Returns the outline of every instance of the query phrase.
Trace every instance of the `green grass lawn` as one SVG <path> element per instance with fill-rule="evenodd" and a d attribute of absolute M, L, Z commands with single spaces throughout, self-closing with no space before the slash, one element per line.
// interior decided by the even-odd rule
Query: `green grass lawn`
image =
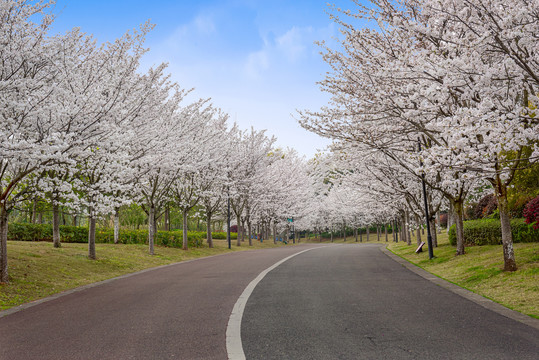
<path fill-rule="evenodd" d="M 466 255 L 455 256 L 456 248 L 450 245 L 446 232 L 438 235 L 438 247 L 433 249 L 435 258 L 429 261 L 427 247 L 421 254 L 415 254 L 416 244 L 409 246 L 402 242 L 397 243 L 391 243 L 387 249 L 431 273 L 510 308 L 539 319 L 539 243 L 520 243 L 514 244 L 515 255 L 518 268 L 517 272 L 503 272 L 503 254 L 501 245 L 495 245 L 466 247 Z M 425 242 L 426 235 L 422 238 Z"/>
<path fill-rule="evenodd" d="M 8 260 L 10 283 L 6 284 L 0 284 L 0 311 L 70 289 L 122 275 L 157 266 L 203 257 L 237 251 L 285 246 L 281 242 L 274 245 L 272 241 L 253 241 L 253 246 L 249 246 L 247 240 L 239 247 L 235 246 L 236 240 L 232 240 L 232 249 L 228 250 L 226 240 L 214 240 L 214 248 L 195 248 L 185 251 L 176 248 L 156 247 L 154 256 L 148 255 L 148 249 L 147 245 L 97 244 L 96 249 L 98 259 L 94 261 L 87 259 L 87 244 L 64 243 L 60 249 L 55 249 L 50 242 L 30 242 L 8 241 Z"/>

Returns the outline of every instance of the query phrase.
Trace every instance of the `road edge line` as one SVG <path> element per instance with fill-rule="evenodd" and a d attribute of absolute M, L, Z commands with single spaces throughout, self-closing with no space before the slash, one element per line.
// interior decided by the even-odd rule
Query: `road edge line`
<path fill-rule="evenodd" d="M 433 274 L 423 269 L 394 253 L 385 247 L 381 247 L 380 250 L 390 258 L 421 277 L 434 283 L 485 308 L 501 315 L 539 330 L 539 320 L 511 309 L 469 290 L 461 287 Z"/>
<path fill-rule="evenodd" d="M 291 255 L 277 262 L 263 271 L 254 279 L 250 282 L 239 297 L 234 306 L 228 321 L 226 333 L 226 346 L 228 358 L 230 360 L 242 360 L 246 359 L 243 349 L 241 337 L 241 324 L 244 310 L 248 300 L 253 291 L 260 281 L 271 271 L 283 263 L 296 256 L 312 250 L 328 247 L 329 246 L 322 246 L 304 250 Z"/>

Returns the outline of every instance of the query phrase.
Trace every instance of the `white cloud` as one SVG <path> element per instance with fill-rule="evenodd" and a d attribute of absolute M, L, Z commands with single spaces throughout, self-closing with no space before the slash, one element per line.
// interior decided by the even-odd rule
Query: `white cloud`
<path fill-rule="evenodd" d="M 299 60 L 305 53 L 307 47 L 313 43 L 312 35 L 313 33 L 313 28 L 309 27 L 303 28 L 293 27 L 284 34 L 276 39 L 276 44 L 278 49 L 282 52 L 289 62 L 293 63 Z"/>
<path fill-rule="evenodd" d="M 245 66 L 245 72 L 248 78 L 253 79 L 258 79 L 264 71 L 268 69 L 270 65 L 269 55 L 270 55 L 266 48 L 262 50 L 248 54 L 247 60 Z"/>
<path fill-rule="evenodd" d="M 183 87 L 195 89 L 189 99 L 211 97 L 214 104 L 230 114 L 232 120 L 236 120 L 242 128 L 268 129 L 268 133 L 277 136 L 279 146 L 292 146 L 304 154 L 312 156 L 316 148 L 322 148 L 330 142 L 300 128 L 291 115 L 296 113 L 296 109 L 315 109 L 327 102 L 327 96 L 319 91 L 314 82 L 321 80 L 320 74 L 325 72 L 314 40 L 328 39 L 335 31 L 331 25 L 321 28 L 290 26 L 279 31 L 274 29 L 258 36 L 250 32 L 252 42 L 243 47 L 235 46 L 243 41 L 242 37 L 230 38 L 220 27 L 220 18 L 199 15 L 193 18 L 187 23 L 177 27 L 175 31 L 153 46 L 149 56 L 145 59 L 146 63 L 168 61 L 170 65 L 168 71 L 172 72 L 172 78 Z"/>
<path fill-rule="evenodd" d="M 173 33 L 164 40 L 164 47 L 170 51 L 184 51 L 190 48 L 195 43 L 203 38 L 206 38 L 210 35 L 216 32 L 216 27 L 214 19 L 210 16 L 206 15 L 199 15 L 190 22 L 179 26 L 175 29 Z"/>
<path fill-rule="evenodd" d="M 207 15 L 199 15 L 194 19 L 193 23 L 195 26 L 199 34 L 210 34 L 215 32 L 216 28 L 215 23 L 212 17 Z"/>
<path fill-rule="evenodd" d="M 293 26 L 280 35 L 274 37 L 272 33 L 266 34 L 263 39 L 261 48 L 246 55 L 243 70 L 246 77 L 252 79 L 259 79 L 265 75 L 271 76 L 272 71 L 276 70 L 280 72 L 283 68 L 291 69 L 298 66 L 302 66 L 303 62 L 308 61 L 308 57 L 319 57 L 319 49 L 314 43 L 319 40 L 324 39 L 331 41 L 331 37 L 335 32 L 335 28 L 332 22 L 326 27 L 316 29 L 310 26 L 306 27 L 301 27 Z"/>

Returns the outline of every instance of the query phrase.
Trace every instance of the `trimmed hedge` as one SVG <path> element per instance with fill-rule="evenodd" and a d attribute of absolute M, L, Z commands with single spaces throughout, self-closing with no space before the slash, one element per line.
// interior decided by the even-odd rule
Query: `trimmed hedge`
<path fill-rule="evenodd" d="M 465 245 L 475 245 L 479 246 L 484 245 L 495 245 L 502 244 L 501 224 L 499 219 L 484 219 L 480 220 L 464 221 L 464 241 Z M 511 219 L 511 226 L 513 238 L 513 242 L 539 242 L 539 230 L 535 230 L 531 225 L 526 224 L 524 219 Z M 452 225 L 449 231 L 449 240 L 451 245 L 456 246 L 456 225 Z"/>
<path fill-rule="evenodd" d="M 18 241 L 52 241 L 52 224 L 36 224 L 14 223 L 8 225 L 8 239 Z M 88 243 L 88 228 L 84 227 L 66 226 L 60 226 L 60 231 L 61 241 L 65 243 Z M 181 230 L 175 230 L 173 231 L 158 231 L 155 237 L 155 244 L 170 247 L 182 247 L 183 243 L 183 235 Z M 125 244 L 147 244 L 148 234 L 148 230 L 127 230 L 121 229 L 119 237 L 119 242 Z M 96 229 L 96 243 L 114 243 L 114 229 Z M 188 232 L 188 247 L 201 247 L 206 236 L 205 232 Z"/>
<path fill-rule="evenodd" d="M 212 239 L 223 240 L 227 239 L 227 233 L 225 232 L 212 232 Z M 233 232 L 231 232 L 231 239 L 237 239 L 237 233 Z M 203 236 L 206 237 L 206 234 L 205 231 Z"/>

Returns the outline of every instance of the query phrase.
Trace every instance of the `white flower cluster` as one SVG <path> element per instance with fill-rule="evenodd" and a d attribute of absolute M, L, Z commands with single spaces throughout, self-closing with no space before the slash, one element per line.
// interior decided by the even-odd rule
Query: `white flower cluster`
<path fill-rule="evenodd" d="M 496 189 L 502 222 L 507 221 L 504 206 L 507 188 L 517 169 L 539 161 L 539 122 L 536 114 L 539 103 L 539 47 L 537 35 L 539 31 L 538 2 L 520 0 L 466 1 L 444 0 L 372 0 L 369 9 L 356 0 L 357 12 L 344 12 L 341 18 L 334 16 L 343 34 L 339 49 L 326 48 L 324 58 L 334 70 L 320 83 L 323 90 L 332 95 L 331 106 L 316 112 L 300 112 L 300 123 L 307 129 L 342 143 L 338 148 L 345 148 L 350 159 L 377 158 L 368 165 L 376 175 L 399 177 L 393 181 L 418 181 L 423 174 L 431 190 L 440 192 L 455 205 L 458 213 L 468 191 L 480 182 L 488 182 Z M 378 25 L 378 29 L 354 27 L 357 20 L 361 24 Z M 503 229 L 504 243 L 510 244 L 510 233 Z M 362 189 L 371 189 L 368 182 L 373 176 L 364 178 Z M 348 167 L 357 172 L 366 170 L 349 163 Z M 377 190 L 378 198 L 384 198 L 384 189 Z M 386 169 L 396 169 L 391 176 Z M 418 140 L 423 148 L 418 151 Z"/>

